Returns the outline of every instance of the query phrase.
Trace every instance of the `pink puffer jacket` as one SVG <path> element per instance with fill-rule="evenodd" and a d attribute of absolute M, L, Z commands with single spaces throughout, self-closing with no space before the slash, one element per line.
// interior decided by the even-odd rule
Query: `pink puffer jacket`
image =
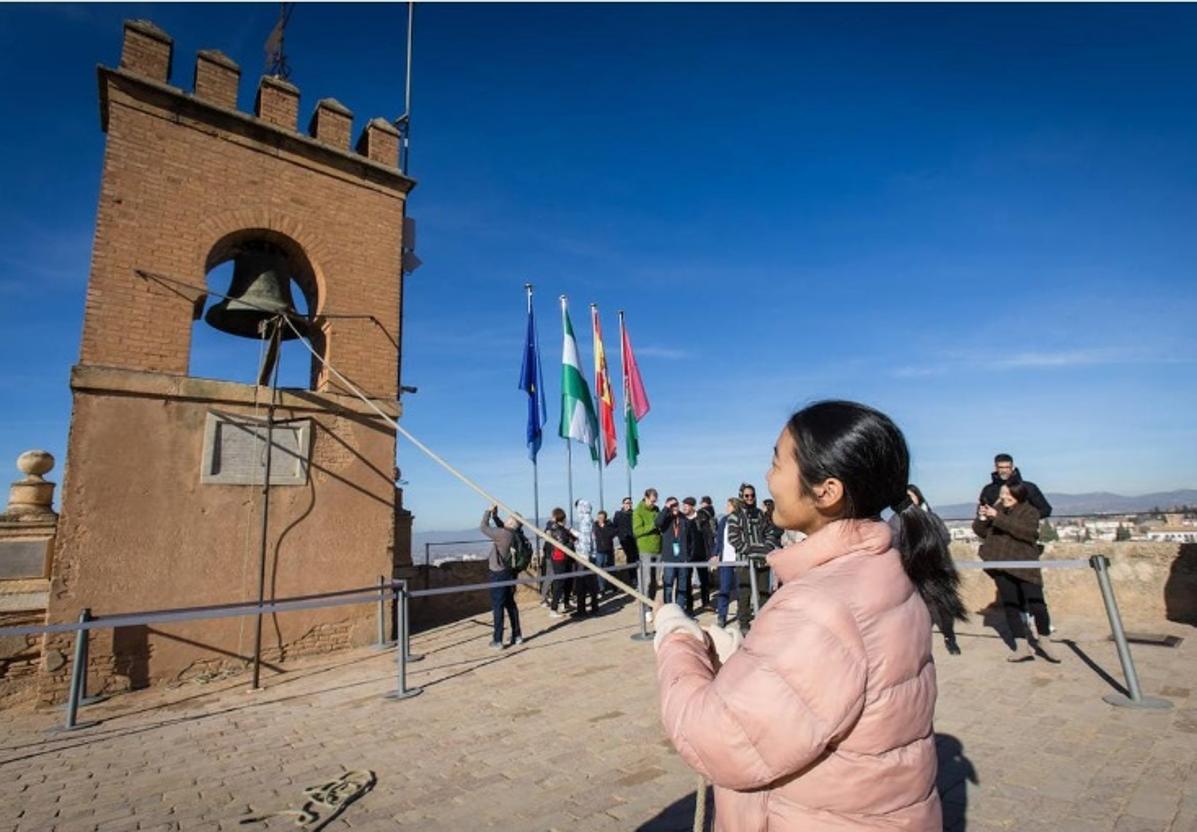
<path fill-rule="evenodd" d="M 657 655 L 663 724 L 683 759 L 715 784 L 717 828 L 720 832 L 886 830 L 941 831 L 941 808 L 935 785 L 937 765 L 932 724 L 936 689 L 928 609 L 903 570 L 887 524 L 874 521 L 836 521 L 800 543 L 775 551 L 767 558 L 783 585 L 762 609 L 742 647 L 720 669 L 706 644 L 681 631 L 665 638 Z"/>

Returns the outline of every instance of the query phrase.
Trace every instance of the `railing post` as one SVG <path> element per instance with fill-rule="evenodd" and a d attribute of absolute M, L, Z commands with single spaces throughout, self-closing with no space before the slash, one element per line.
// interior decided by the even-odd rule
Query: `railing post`
<path fill-rule="evenodd" d="M 403 611 L 403 620 L 402 635 L 406 648 L 406 663 L 411 663 L 421 661 L 426 657 L 422 654 L 416 654 L 412 652 L 410 640 L 410 613 L 409 600 L 410 596 L 407 591 L 407 586 L 406 581 L 402 581 L 403 591 L 401 599 L 401 604 Z"/>
<path fill-rule="evenodd" d="M 396 652 L 397 660 L 397 689 L 385 695 L 386 699 L 401 700 L 416 696 L 423 692 L 423 688 L 407 688 L 406 681 L 406 666 L 408 658 L 408 639 L 409 635 L 408 620 L 408 597 L 406 581 L 400 581 L 399 591 L 400 595 L 399 614 L 400 619 L 398 648 Z"/>
<path fill-rule="evenodd" d="M 59 730 L 70 731 L 93 726 L 96 722 L 79 723 L 77 719 L 78 709 L 83 692 L 84 678 L 86 673 L 87 643 L 90 632 L 86 629 L 82 627 L 75 630 L 76 634 L 66 713 L 66 721 L 64 727 Z M 80 624 L 86 623 L 91 617 L 89 607 L 80 611 L 79 620 Z"/>
<path fill-rule="evenodd" d="M 386 630 L 386 609 L 387 591 L 384 576 L 379 575 L 378 580 L 379 596 L 378 600 L 377 617 L 377 642 L 375 646 L 375 650 L 384 650 L 388 647 L 388 642 Z"/>
<path fill-rule="evenodd" d="M 1165 699 L 1154 697 L 1144 697 L 1126 638 L 1108 570 L 1110 561 L 1103 555 L 1094 555 L 1088 560 L 1095 572 L 1119 658 L 1130 695 L 1129 697 L 1119 693 L 1108 694 L 1103 697 L 1104 701 L 1114 706 L 1123 707 L 1151 709 L 1171 709 L 1172 703 Z"/>
<path fill-rule="evenodd" d="M 649 634 L 647 630 L 647 615 L 650 608 L 642 602 L 636 601 L 640 627 L 640 632 L 632 634 L 631 639 L 637 641 L 648 641 L 653 639 L 653 635 Z M 647 583 L 645 575 L 647 560 L 642 557 L 637 563 L 637 588 L 642 595 L 647 595 Z"/>

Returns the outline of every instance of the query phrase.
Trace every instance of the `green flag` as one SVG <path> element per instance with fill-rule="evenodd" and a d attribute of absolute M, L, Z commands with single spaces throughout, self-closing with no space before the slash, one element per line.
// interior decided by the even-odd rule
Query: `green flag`
<path fill-rule="evenodd" d="M 579 442 L 588 446 L 594 461 L 598 460 L 597 444 L 598 426 L 590 391 L 581 370 L 576 340 L 567 309 L 566 300 L 562 295 L 561 302 L 564 334 L 562 361 L 562 405 L 559 433 L 561 437 Z"/>
<path fill-rule="evenodd" d="M 625 413 L 626 421 L 625 434 L 626 456 L 629 467 L 635 468 L 637 463 L 639 450 L 638 431 L 637 421 L 633 412 L 630 406 L 625 406 Z"/>

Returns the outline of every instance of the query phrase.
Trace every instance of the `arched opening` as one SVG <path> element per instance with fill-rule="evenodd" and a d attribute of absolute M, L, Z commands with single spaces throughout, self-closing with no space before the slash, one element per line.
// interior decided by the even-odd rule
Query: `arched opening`
<path fill-rule="evenodd" d="M 189 365 L 189 376 L 253 384 L 257 381 L 266 346 L 262 338 L 244 332 L 245 337 L 218 329 L 210 323 L 210 311 L 225 300 L 222 295 L 231 294 L 236 258 L 251 251 L 264 249 L 281 254 L 286 264 L 278 269 L 281 292 L 289 294 L 292 307 L 302 316 L 309 316 L 320 309 L 315 272 L 302 247 L 286 236 L 266 229 L 246 229 L 225 236 L 214 245 L 206 261 L 206 286 L 212 291 L 205 300 L 203 311 L 193 324 Z M 300 340 L 284 340 L 277 358 L 279 387 L 314 389 L 318 384 L 320 365 Z M 325 347 L 323 334 L 312 332 L 312 345 L 323 354 Z"/>

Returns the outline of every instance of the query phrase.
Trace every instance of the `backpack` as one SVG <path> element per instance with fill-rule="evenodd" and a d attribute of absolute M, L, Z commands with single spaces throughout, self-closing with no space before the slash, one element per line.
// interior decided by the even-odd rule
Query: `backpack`
<path fill-rule="evenodd" d="M 522 529 L 518 529 L 513 532 L 512 543 L 502 560 L 505 565 L 517 574 L 527 569 L 532 559 L 533 549 Z"/>

